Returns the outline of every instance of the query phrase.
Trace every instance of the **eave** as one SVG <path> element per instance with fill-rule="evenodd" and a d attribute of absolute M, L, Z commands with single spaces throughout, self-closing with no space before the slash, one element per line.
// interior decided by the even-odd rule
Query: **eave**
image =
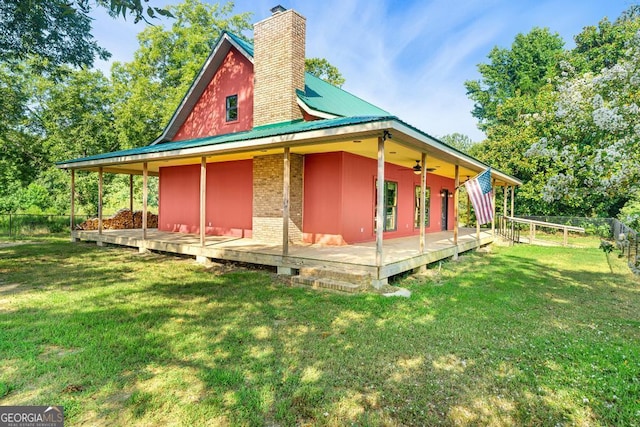
<path fill-rule="evenodd" d="M 63 169 L 94 170 L 101 168 L 117 173 L 128 173 L 141 170 L 144 162 L 152 173 L 157 173 L 160 167 L 188 164 L 198 164 L 203 156 L 209 162 L 231 161 L 280 152 L 288 146 L 292 153 L 305 154 L 339 151 L 343 151 L 375 159 L 377 155 L 377 139 L 386 130 L 392 133 L 392 139 L 386 141 L 385 158 L 387 162 L 410 169 L 423 151 L 427 154 L 427 168 L 435 168 L 434 174 L 452 178 L 455 165 L 459 166 L 460 177 L 471 177 L 490 166 L 453 148 L 392 116 L 364 118 L 354 123 L 355 117 L 314 122 L 306 124 L 311 129 L 286 132 L 287 126 L 269 128 L 265 131 L 255 131 L 227 136 L 228 140 L 217 143 L 217 138 L 170 143 L 111 153 L 102 158 L 87 158 L 58 163 L 58 167 Z M 520 180 L 492 168 L 492 173 L 498 185 L 522 185 Z M 294 123 L 289 128 L 297 128 Z"/>

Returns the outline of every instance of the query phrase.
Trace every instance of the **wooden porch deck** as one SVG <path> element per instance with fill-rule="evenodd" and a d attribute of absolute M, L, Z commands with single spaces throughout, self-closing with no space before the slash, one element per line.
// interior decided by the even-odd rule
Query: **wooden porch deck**
<path fill-rule="evenodd" d="M 147 229 L 147 240 L 142 239 L 142 229 L 117 230 L 104 230 L 102 234 L 95 231 L 74 230 L 71 236 L 73 240 L 96 241 L 99 245 L 112 244 L 138 248 L 142 251 L 150 250 L 190 255 L 202 260 L 213 259 L 236 261 L 277 267 L 278 271 L 291 273 L 302 268 L 325 268 L 338 271 L 365 274 L 371 277 L 374 283 L 385 283 L 389 277 L 432 263 L 492 242 L 494 238 L 490 230 L 482 230 L 479 242 L 474 228 L 460 228 L 457 249 L 453 242 L 453 231 L 430 233 L 425 236 L 425 253 L 421 254 L 419 250 L 419 236 L 384 240 L 382 266 L 377 268 L 375 242 L 364 243 L 345 246 L 322 246 L 313 244 L 290 244 L 288 256 L 282 256 L 282 245 L 261 242 L 251 239 L 220 236 L 207 236 L 204 247 L 200 246 L 199 235 L 159 231 L 155 229 Z"/>

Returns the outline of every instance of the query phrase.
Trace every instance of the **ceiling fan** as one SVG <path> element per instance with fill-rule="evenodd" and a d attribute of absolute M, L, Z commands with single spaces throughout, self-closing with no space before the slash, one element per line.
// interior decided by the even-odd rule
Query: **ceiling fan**
<path fill-rule="evenodd" d="M 415 174 L 420 174 L 422 171 L 422 167 L 420 164 L 420 160 L 416 160 L 416 165 L 414 165 L 412 169 Z M 432 172 L 436 170 L 436 168 L 427 168 L 426 171 L 428 172 Z"/>

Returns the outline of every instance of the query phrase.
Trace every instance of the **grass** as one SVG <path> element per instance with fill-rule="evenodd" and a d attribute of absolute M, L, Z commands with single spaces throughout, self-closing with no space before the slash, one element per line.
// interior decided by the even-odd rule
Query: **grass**
<path fill-rule="evenodd" d="M 589 234 L 573 233 L 569 232 L 567 242 L 569 246 L 576 247 L 591 248 L 598 247 L 602 239 L 600 236 Z M 563 231 L 550 232 L 546 232 L 543 230 L 537 230 L 536 232 L 534 241 L 551 242 L 561 245 L 564 243 Z M 520 231 L 520 236 L 528 239 L 530 235 L 528 229 Z"/>
<path fill-rule="evenodd" d="M 393 299 L 371 294 L 349 296 L 290 287 L 271 273 L 216 266 L 208 270 L 187 259 L 50 239 L 34 244 L 0 247 L 0 405 L 64 405 L 68 425 L 417 425 L 640 425 L 640 284 L 613 254 L 610 267 L 602 250 L 521 246 L 494 248 L 492 253 L 473 253 L 429 271 L 426 276 L 405 278 L 400 284 L 413 292 L 411 299 Z"/>

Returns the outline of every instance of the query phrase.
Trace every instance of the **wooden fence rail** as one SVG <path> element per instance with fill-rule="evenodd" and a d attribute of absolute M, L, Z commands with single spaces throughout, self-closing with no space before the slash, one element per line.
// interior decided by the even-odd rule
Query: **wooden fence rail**
<path fill-rule="evenodd" d="M 499 231 L 502 236 L 513 242 L 520 242 L 520 231 L 522 227 L 528 225 L 529 231 L 529 243 L 533 242 L 536 236 L 537 227 L 541 227 L 555 229 L 563 231 L 563 246 L 568 246 L 568 233 L 570 232 L 585 233 L 585 229 L 581 227 L 535 220 L 516 217 L 504 216 L 499 215 L 498 217 Z"/>

